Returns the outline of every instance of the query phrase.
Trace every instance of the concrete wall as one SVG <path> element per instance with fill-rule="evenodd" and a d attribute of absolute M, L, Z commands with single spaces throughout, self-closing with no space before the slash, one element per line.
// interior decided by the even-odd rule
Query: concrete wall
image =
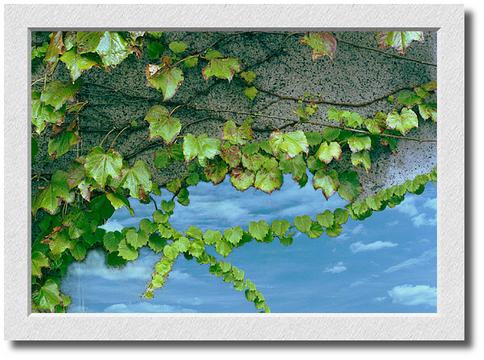
<path fill-rule="evenodd" d="M 255 86 L 273 93 L 295 97 L 299 97 L 306 93 L 321 96 L 325 101 L 368 105 L 341 107 L 360 112 L 362 115 L 371 116 L 378 111 L 390 111 L 392 107 L 385 98 L 374 100 L 401 88 L 414 86 L 435 79 L 437 67 L 430 65 L 436 63 L 436 33 L 426 33 L 424 43 L 414 43 L 404 56 L 399 56 L 395 50 L 378 50 L 373 32 L 337 32 L 338 46 L 334 62 L 325 57 L 312 62 L 309 48 L 299 43 L 300 36 L 283 33 L 246 32 L 242 33 L 177 33 L 166 33 L 168 40 L 182 40 L 189 44 L 189 49 L 202 50 L 217 41 L 215 48 L 225 55 L 239 57 L 245 69 L 253 70 L 257 75 Z M 147 126 L 143 119 L 150 106 L 162 103 L 161 93 L 147 86 L 144 74 L 145 65 L 150 63 L 145 54 L 139 61 L 133 55 L 108 73 L 100 69 L 92 69 L 82 75 L 83 83 L 78 99 L 89 103 L 80 115 L 80 121 L 83 151 L 99 143 L 102 137 L 113 128 L 121 129 L 135 119 L 140 127 L 124 132 L 116 142 L 116 148 L 132 162 L 138 158 L 142 158 L 152 165 L 154 148 L 161 145 L 157 142 L 149 142 Z M 201 75 L 201 63 L 196 68 L 185 70 L 185 80 L 176 96 L 165 105 L 172 106 L 189 103 L 193 107 L 252 113 L 257 112 L 265 115 L 297 120 L 293 112 L 297 106 L 297 102 L 260 92 L 252 103 L 243 94 L 244 84 L 240 81 L 204 80 Z M 381 154 L 368 175 L 362 170 L 360 176 L 364 186 L 370 193 L 429 171 L 436 165 L 436 144 L 400 141 L 397 155 Z M 219 136 L 224 120 L 231 118 L 241 122 L 246 116 L 225 112 L 197 111 L 182 107 L 175 114 L 183 123 L 186 133 L 206 133 L 212 136 Z M 255 118 L 254 125 L 258 137 L 267 137 L 272 129 L 276 129 L 291 121 L 264 117 Z M 58 168 L 63 168 L 76 154 L 69 154 L 56 161 L 40 161 L 33 169 L 33 173 L 49 173 Z M 428 138 L 436 138 L 436 125 L 426 121 L 418 130 L 412 131 L 409 136 Z M 155 170 L 157 180 L 163 182 L 179 173 L 182 169 L 178 166 L 162 172 Z M 315 121 L 327 122 L 326 113 L 329 105 L 320 105 Z M 302 123 L 285 129 L 320 130 L 319 127 Z M 60 63 L 54 76 L 67 81 L 68 75 Z M 33 67 L 33 81 L 42 75 L 42 64 L 36 63 Z M 41 42 L 46 33 L 33 34 L 33 42 Z M 45 155 L 49 133 L 45 133 L 42 148 Z M 116 134 L 116 130 L 107 139 L 108 144 Z"/>

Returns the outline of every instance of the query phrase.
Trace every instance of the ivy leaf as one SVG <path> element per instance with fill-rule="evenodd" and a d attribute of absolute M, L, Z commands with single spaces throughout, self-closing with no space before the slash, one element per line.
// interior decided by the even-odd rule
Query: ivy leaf
<path fill-rule="evenodd" d="M 119 256 L 128 261 L 132 261 L 138 258 L 138 251 L 128 244 L 126 239 L 124 237 L 120 242 L 118 246 L 118 250 Z"/>
<path fill-rule="evenodd" d="M 338 160 L 340 160 L 342 155 L 342 150 L 340 144 L 336 142 L 322 142 L 316 154 L 317 158 L 321 161 L 327 164 L 329 164 L 333 159 Z"/>
<path fill-rule="evenodd" d="M 64 231 L 57 232 L 54 237 L 50 240 L 49 245 L 50 250 L 53 255 L 59 255 L 61 254 L 68 249 L 70 249 L 73 245 L 67 233 L 67 231 L 63 230 Z"/>
<path fill-rule="evenodd" d="M 321 169 L 317 171 L 313 178 L 313 187 L 316 189 L 321 189 L 324 195 L 327 200 L 331 197 L 338 188 L 339 184 L 338 173 L 334 170 L 325 171 Z"/>
<path fill-rule="evenodd" d="M 181 85 L 184 79 L 183 71 L 176 67 L 168 68 L 170 67 L 161 67 L 157 65 L 153 65 L 149 64 L 146 68 L 146 75 L 149 85 L 154 88 L 162 92 L 163 96 L 163 101 L 170 100 L 176 93 L 176 92 Z"/>
<path fill-rule="evenodd" d="M 59 55 L 61 55 L 64 51 L 64 46 L 62 34 L 62 31 L 58 31 L 50 34 L 50 41 L 47 49 L 45 55 L 44 60 L 47 64 L 48 73 L 52 73 L 59 59 Z"/>
<path fill-rule="evenodd" d="M 233 245 L 237 245 L 240 241 L 242 239 L 243 231 L 241 227 L 237 226 L 225 230 L 224 233 L 224 237 L 227 241 Z"/>
<path fill-rule="evenodd" d="M 432 119 L 432 121 L 436 122 L 437 120 L 437 107 L 435 103 L 423 103 L 425 104 L 420 104 L 418 107 L 420 115 L 424 120 Z"/>
<path fill-rule="evenodd" d="M 228 170 L 227 164 L 223 161 L 219 160 L 217 161 L 210 161 L 208 165 L 206 165 L 204 169 L 204 173 L 208 180 L 209 180 L 215 185 L 219 184 L 220 183 L 224 180 Z"/>
<path fill-rule="evenodd" d="M 270 194 L 275 190 L 281 188 L 283 181 L 283 177 L 281 172 L 277 166 L 270 169 L 263 168 L 258 171 L 255 178 L 254 186 L 258 189 L 265 192 Z"/>
<path fill-rule="evenodd" d="M 77 32 L 76 35 L 77 52 L 80 54 L 88 53 L 92 53 L 96 52 L 96 50 L 103 35 L 103 32 Z"/>
<path fill-rule="evenodd" d="M 106 232 L 103 237 L 103 245 L 105 249 L 109 252 L 114 252 L 118 250 L 119 246 L 119 244 L 123 238 L 123 235 L 118 231 L 114 231 L 116 232 Z"/>
<path fill-rule="evenodd" d="M 275 156 L 276 156 L 281 152 L 285 153 L 290 159 L 302 152 L 307 154 L 309 150 L 309 146 L 305 135 L 303 131 L 298 130 L 292 132 L 282 133 L 278 131 L 271 133 L 269 140 L 269 144 Z"/>
<path fill-rule="evenodd" d="M 169 46 L 170 50 L 175 53 L 178 54 L 183 52 L 187 49 L 188 45 L 184 42 L 178 41 L 174 41 L 169 44 Z"/>
<path fill-rule="evenodd" d="M 364 169 L 365 169 L 367 173 L 371 168 L 371 162 L 370 153 L 367 151 L 359 151 L 361 152 L 353 153 L 351 155 L 351 161 L 353 165 L 357 167 L 357 166 L 362 165 Z"/>
<path fill-rule="evenodd" d="M 138 249 L 147 244 L 148 240 L 148 235 L 145 233 L 141 231 L 137 232 L 136 229 L 130 229 L 126 232 L 125 236 L 127 244 L 131 245 L 134 249 Z"/>
<path fill-rule="evenodd" d="M 81 76 L 82 72 L 87 70 L 94 66 L 98 66 L 97 58 L 92 54 L 88 54 L 84 55 L 82 54 L 78 54 L 76 48 L 72 48 L 72 49 L 62 55 L 60 58 L 61 61 L 66 64 L 66 66 L 70 72 L 71 77 L 72 81 L 75 81 Z"/>
<path fill-rule="evenodd" d="M 250 84 L 254 81 L 256 77 L 256 73 L 252 71 L 244 71 L 240 73 L 240 77 L 248 84 Z"/>
<path fill-rule="evenodd" d="M 64 201 L 68 203 L 73 201 L 74 195 L 70 191 L 67 181 L 67 173 L 61 170 L 57 170 L 53 175 L 50 182 L 46 188 L 38 193 L 32 205 L 32 210 L 35 215 L 38 209 L 42 208 L 52 215 L 55 214 L 61 201 Z"/>
<path fill-rule="evenodd" d="M 134 211 L 131 207 L 129 202 L 127 198 L 121 194 L 115 193 L 107 193 L 106 196 L 110 202 L 111 204 L 116 210 L 124 206 L 128 209 L 131 215 L 134 215 Z"/>
<path fill-rule="evenodd" d="M 147 43 L 146 50 L 149 59 L 152 60 L 156 60 L 160 58 L 164 50 L 164 47 L 162 43 L 158 41 L 150 41 Z"/>
<path fill-rule="evenodd" d="M 48 154 L 54 159 L 58 158 L 66 153 L 75 145 L 79 142 L 79 137 L 77 133 L 70 131 L 65 130 L 61 133 L 49 141 L 48 146 Z"/>
<path fill-rule="evenodd" d="M 351 151 L 354 153 L 354 152 L 358 152 L 364 150 L 370 150 L 371 148 L 371 138 L 368 136 L 350 136 L 347 141 Z"/>
<path fill-rule="evenodd" d="M 235 145 L 230 145 L 226 143 L 225 142 L 222 146 L 220 157 L 232 168 L 235 168 L 240 164 L 241 160 L 241 152 L 239 148 Z"/>
<path fill-rule="evenodd" d="M 328 56 L 332 61 L 336 51 L 337 43 L 336 39 L 331 33 L 327 32 L 309 32 L 299 41 L 303 44 L 308 46 L 312 48 L 312 60 L 316 60 L 324 56 Z"/>
<path fill-rule="evenodd" d="M 204 134 L 198 136 L 198 137 L 191 134 L 187 134 L 184 138 L 183 147 L 183 153 L 186 161 L 188 162 L 197 157 L 200 165 L 204 166 L 206 162 L 206 159 L 213 159 L 216 155 L 220 154 L 220 140 L 218 139 L 208 137 Z"/>
<path fill-rule="evenodd" d="M 124 176 L 121 182 L 121 187 L 129 190 L 130 195 L 135 198 L 140 199 L 146 198 L 146 194 L 148 194 L 152 188 L 151 175 L 149 168 L 143 160 L 137 160 L 133 166 L 129 169 L 124 172 Z"/>
<path fill-rule="evenodd" d="M 152 234 L 149 238 L 148 245 L 154 252 L 158 253 L 162 251 L 167 243 L 166 240 L 157 234 Z"/>
<path fill-rule="evenodd" d="M 36 132 L 39 134 L 42 133 L 46 126 L 46 123 L 51 123 L 53 124 L 60 123 L 63 121 L 65 114 L 65 110 L 61 109 L 55 111 L 53 107 L 45 104 L 41 102 L 40 97 L 41 96 L 39 92 L 32 92 L 32 124 L 34 124 L 36 128 Z"/>
<path fill-rule="evenodd" d="M 58 284 L 52 279 L 48 279 L 40 289 L 36 295 L 37 304 L 40 309 L 45 309 L 53 312 L 56 306 L 63 302 L 61 297 Z"/>
<path fill-rule="evenodd" d="M 253 139 L 253 134 L 252 130 L 250 126 L 250 121 L 246 120 L 239 128 L 233 120 L 228 120 L 224 125 L 222 136 L 223 140 L 236 145 L 244 145 L 247 141 Z"/>
<path fill-rule="evenodd" d="M 221 241 L 222 237 L 221 231 L 211 230 L 210 229 L 204 232 L 203 238 L 204 242 L 209 245 L 215 244 L 217 242 Z"/>
<path fill-rule="evenodd" d="M 320 224 L 316 222 L 313 222 L 311 218 L 307 215 L 302 215 L 304 216 L 298 216 L 294 219 L 294 223 L 297 229 L 311 238 L 317 238 L 321 236 L 323 232 L 323 230 Z"/>
<path fill-rule="evenodd" d="M 377 38 L 379 46 L 383 48 L 391 47 L 399 51 L 400 54 L 404 54 L 406 50 L 414 40 L 420 42 L 424 40 L 423 32 L 415 31 L 411 32 L 381 32 L 377 33 Z"/>
<path fill-rule="evenodd" d="M 90 153 L 86 156 L 85 163 L 85 167 L 87 174 L 91 177 L 103 188 L 106 184 L 110 176 L 113 179 L 118 178 L 121 174 L 121 170 L 124 163 L 120 154 L 113 150 L 104 151 L 101 147 L 97 146 L 92 149 Z"/>
<path fill-rule="evenodd" d="M 302 180 L 306 175 L 306 163 L 301 153 L 295 157 L 291 159 L 280 159 L 279 166 L 280 170 L 284 173 L 288 173 L 292 174 L 292 178 L 298 182 Z"/>
<path fill-rule="evenodd" d="M 48 83 L 43 91 L 42 91 L 40 99 L 44 104 L 49 105 L 53 107 L 55 111 L 59 110 L 67 101 L 71 99 L 75 96 L 79 89 L 79 83 L 65 83 L 55 80 Z"/>
<path fill-rule="evenodd" d="M 87 252 L 86 246 L 82 243 L 76 243 L 76 244 L 70 251 L 71 254 L 76 261 L 81 261 L 85 259 Z"/>
<path fill-rule="evenodd" d="M 96 51 L 99 55 L 101 57 L 102 61 L 105 66 L 115 66 L 119 64 L 131 54 L 132 50 L 126 40 L 117 32 L 104 32 L 103 36 L 101 37 L 97 47 L 96 46 Z"/>
<path fill-rule="evenodd" d="M 209 62 L 202 70 L 202 74 L 205 80 L 209 80 L 211 77 L 215 77 L 219 79 L 225 79 L 230 82 L 233 78 L 234 74 L 240 72 L 241 68 L 238 58 L 227 57 L 229 58 L 220 58 L 219 54 L 209 60 Z"/>
<path fill-rule="evenodd" d="M 290 226 L 290 222 L 286 220 L 274 220 L 271 225 L 271 229 L 274 234 L 281 238 L 282 237 L 284 237 L 286 233 Z"/>
<path fill-rule="evenodd" d="M 31 269 L 32 275 L 38 277 L 42 276 L 42 268 L 47 267 L 49 267 L 49 261 L 47 257 L 42 253 L 39 251 L 33 251 L 31 257 L 31 262 L 32 266 Z"/>
<path fill-rule="evenodd" d="M 349 215 L 348 211 L 346 209 L 336 208 L 334 212 L 334 219 L 336 224 L 342 225 L 346 223 L 348 219 Z"/>
<path fill-rule="evenodd" d="M 412 107 L 422 102 L 422 98 L 415 93 L 414 91 L 408 90 L 404 90 L 399 93 L 397 100 L 400 104 L 408 107 Z"/>
<path fill-rule="evenodd" d="M 255 176 L 252 172 L 248 170 L 244 170 L 240 168 L 236 168 L 232 170 L 230 179 L 232 184 L 236 189 L 240 191 L 244 191 L 246 190 L 253 185 L 255 180 Z"/>
<path fill-rule="evenodd" d="M 339 136 L 341 132 L 341 130 L 336 128 L 331 128 L 327 127 L 323 129 L 322 134 L 323 137 L 325 141 L 331 142 L 337 139 Z"/>
<path fill-rule="evenodd" d="M 266 221 L 262 220 L 261 220 L 257 222 L 250 222 L 248 227 L 250 235 L 254 237 L 255 239 L 262 242 L 268 233 L 270 228 Z"/>
<path fill-rule="evenodd" d="M 222 240 L 215 242 L 215 248 L 218 253 L 224 257 L 228 256 L 232 250 L 232 248 L 233 248 L 231 244 Z"/>
<path fill-rule="evenodd" d="M 395 111 L 389 114 L 386 121 L 387 125 L 390 129 L 394 129 L 400 132 L 404 135 L 408 133 L 412 129 L 418 127 L 418 118 L 414 111 L 407 108 L 403 108 L 399 114 Z"/>
<path fill-rule="evenodd" d="M 43 42 L 42 45 L 38 46 L 32 47 L 31 55 L 31 59 L 33 60 L 39 58 L 44 58 L 49 45 L 49 43 L 45 42 Z"/>
<path fill-rule="evenodd" d="M 250 87 L 245 88 L 244 93 L 244 94 L 250 101 L 254 100 L 257 95 L 258 91 L 256 87 L 252 86 Z"/>
<path fill-rule="evenodd" d="M 338 189 L 339 195 L 344 199 L 351 202 L 358 197 L 361 192 L 362 188 L 357 173 L 353 171 L 347 171 L 339 174 L 339 179 L 340 185 Z"/>
<path fill-rule="evenodd" d="M 333 226 L 335 220 L 334 215 L 330 210 L 325 210 L 323 213 L 316 215 L 316 219 L 318 223 L 322 226 L 326 228 Z"/>

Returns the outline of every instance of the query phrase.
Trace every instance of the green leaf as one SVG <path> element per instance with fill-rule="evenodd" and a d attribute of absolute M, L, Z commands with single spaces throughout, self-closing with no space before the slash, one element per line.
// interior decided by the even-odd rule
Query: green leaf
<path fill-rule="evenodd" d="M 42 91 L 40 99 L 44 104 L 49 105 L 53 107 L 55 111 L 59 110 L 67 101 L 71 99 L 75 96 L 79 89 L 79 83 L 65 83 L 55 80 L 48 83 L 43 91 Z"/>
<path fill-rule="evenodd" d="M 316 189 L 321 189 L 326 199 L 329 199 L 334 193 L 338 189 L 339 185 L 338 173 L 333 169 L 326 171 L 321 169 L 317 171 L 313 178 L 313 187 Z"/>
<path fill-rule="evenodd" d="M 77 133 L 67 130 L 62 132 L 48 142 L 48 153 L 51 157 L 53 159 L 59 158 L 66 153 L 75 145 L 79 142 L 79 137 Z"/>
<path fill-rule="evenodd" d="M 240 168 L 236 168 L 232 170 L 230 180 L 232 184 L 236 189 L 240 191 L 244 191 L 246 190 L 253 185 L 255 180 L 255 176 L 252 172 L 248 170 L 244 170 Z"/>
<path fill-rule="evenodd" d="M 106 262 L 109 267 L 118 267 L 118 268 L 123 266 L 126 264 L 126 260 L 121 257 L 118 252 L 111 252 L 113 253 L 108 253 L 106 256 Z"/>
<path fill-rule="evenodd" d="M 394 129 L 400 132 L 404 135 L 409 131 L 414 128 L 418 127 L 418 118 L 414 111 L 407 108 L 403 108 L 399 114 L 395 111 L 389 114 L 386 121 L 387 125 L 390 129 Z"/>
<path fill-rule="evenodd" d="M 124 206 L 128 209 L 131 215 L 134 215 L 134 212 L 130 205 L 129 201 L 128 200 L 124 195 L 116 193 L 107 193 L 106 196 L 110 202 L 111 204 L 116 210 Z"/>
<path fill-rule="evenodd" d="M 124 163 L 120 154 L 113 150 L 104 151 L 101 147 L 98 146 L 93 148 L 87 156 L 86 155 L 85 167 L 87 174 L 91 177 L 102 187 L 104 187 L 110 177 L 114 179 L 119 177 L 121 174 L 121 170 Z"/>
<path fill-rule="evenodd" d="M 227 143 L 223 143 L 221 149 L 221 153 L 220 155 L 223 160 L 231 167 L 229 168 L 235 168 L 240 164 L 241 160 L 241 152 L 238 146 L 234 145 L 230 145 Z"/>
<path fill-rule="evenodd" d="M 334 215 L 333 214 L 330 210 L 325 210 L 323 213 L 316 215 L 316 219 L 318 223 L 322 226 L 326 228 L 333 226 L 335 219 Z"/>
<path fill-rule="evenodd" d="M 294 222 L 294 224 L 298 230 L 304 233 L 308 233 L 310 230 L 312 223 L 312 219 L 307 215 L 302 215 L 304 216 L 299 216 L 295 217 Z"/>
<path fill-rule="evenodd" d="M 183 65 L 187 68 L 192 68 L 198 65 L 198 56 L 196 56 L 186 57 L 183 63 Z"/>
<path fill-rule="evenodd" d="M 334 211 L 334 215 L 335 223 L 341 225 L 346 223 L 349 215 L 347 210 L 345 209 L 338 208 Z"/>
<path fill-rule="evenodd" d="M 340 129 L 334 128 L 325 127 L 322 132 L 323 139 L 329 142 L 331 142 L 337 139 L 339 136 L 341 132 Z"/>
<path fill-rule="evenodd" d="M 204 242 L 209 245 L 211 245 L 217 242 L 221 241 L 222 237 L 221 231 L 211 230 L 210 229 L 206 231 L 203 236 Z"/>
<path fill-rule="evenodd" d="M 175 208 L 175 203 L 172 201 L 168 201 L 162 200 L 161 206 L 164 212 L 172 214 Z"/>
<path fill-rule="evenodd" d="M 76 35 L 77 51 L 79 54 L 96 52 L 96 50 L 103 35 L 103 32 L 77 32 Z"/>
<path fill-rule="evenodd" d="M 202 230 L 197 227 L 193 226 L 190 226 L 186 231 L 186 235 L 192 238 L 197 239 L 203 239 L 203 234 Z"/>
<path fill-rule="evenodd" d="M 174 41 L 169 44 L 169 46 L 170 50 L 175 53 L 178 54 L 183 52 L 187 49 L 188 45 L 184 42 L 180 41 Z"/>
<path fill-rule="evenodd" d="M 119 244 L 123 238 L 123 235 L 118 231 L 114 231 L 116 232 L 106 232 L 103 237 L 103 245 L 105 249 L 109 252 L 114 252 L 118 251 L 119 245 Z"/>
<path fill-rule="evenodd" d="M 151 173 L 146 163 L 142 160 L 137 160 L 133 166 L 129 169 L 124 172 L 123 178 L 121 182 L 121 187 L 129 190 L 131 196 L 138 199 L 144 199 L 151 190 L 152 186 L 151 177 Z"/>
<path fill-rule="evenodd" d="M 59 55 L 61 55 L 64 51 L 64 45 L 62 35 L 62 31 L 58 31 L 50 34 L 50 41 L 47 49 L 45 55 L 44 60 L 47 64 L 47 69 L 49 73 L 52 73 L 59 59 Z"/>
<path fill-rule="evenodd" d="M 79 243 L 78 241 L 74 247 L 70 249 L 70 252 L 73 257 L 76 261 L 81 261 L 85 259 L 87 252 L 86 246 L 82 243 Z"/>
<path fill-rule="evenodd" d="M 312 60 L 316 60 L 324 56 L 327 56 L 331 59 L 333 59 L 335 54 L 337 45 L 337 41 L 335 37 L 331 33 L 327 32 L 309 32 L 300 40 L 302 44 L 306 45 L 312 48 Z"/>
<path fill-rule="evenodd" d="M 322 142 L 316 154 L 319 160 L 327 164 L 329 164 L 333 159 L 338 160 L 340 160 L 342 155 L 342 150 L 340 145 L 336 142 Z"/>
<path fill-rule="evenodd" d="M 162 68 L 157 65 L 153 65 L 149 64 L 151 65 L 147 65 L 146 75 L 149 85 L 158 90 L 162 92 L 163 96 L 163 101 L 167 101 L 171 99 L 176 93 L 178 89 L 181 85 L 184 79 L 183 71 L 177 67 L 167 68 L 169 67 Z"/>
<path fill-rule="evenodd" d="M 206 162 L 206 159 L 213 159 L 216 155 L 220 154 L 220 140 L 218 139 L 208 137 L 204 134 L 197 136 L 199 137 L 189 134 L 184 137 L 183 148 L 183 153 L 186 161 L 188 162 L 197 157 L 200 165 L 204 166 Z"/>
<path fill-rule="evenodd" d="M 38 134 L 42 133 L 46 126 L 46 123 L 50 123 L 54 124 L 63 122 L 65 114 L 65 110 L 61 109 L 56 112 L 53 107 L 49 105 L 46 105 L 40 101 L 40 96 L 41 96 L 39 92 L 32 92 L 32 122 L 36 127 L 36 131 Z"/>
<path fill-rule="evenodd" d="M 119 256 L 128 261 L 132 261 L 138 258 L 138 251 L 132 247 L 132 246 L 127 243 L 126 239 L 123 238 L 120 242 L 118 246 L 118 250 Z"/>
<path fill-rule="evenodd" d="M 410 45 L 414 41 L 423 41 L 424 37 L 423 32 L 417 31 L 411 31 L 409 32 L 380 32 L 377 34 L 377 38 L 379 46 L 383 48 L 391 47 L 399 51 L 399 53 L 404 54 L 406 50 Z"/>
<path fill-rule="evenodd" d="M 263 168 L 258 171 L 256 175 L 254 184 L 255 188 L 270 194 L 275 190 L 280 188 L 282 186 L 283 180 L 282 172 L 280 171 L 278 167 L 275 167 L 267 169 Z"/>
<path fill-rule="evenodd" d="M 269 139 L 269 143 L 274 154 L 276 156 L 281 152 L 285 153 L 290 159 L 302 152 L 307 154 L 309 150 L 309 146 L 305 135 L 303 131 L 298 130 L 292 132 L 282 133 L 278 131 L 272 132 Z"/>
<path fill-rule="evenodd" d="M 50 251 L 51 251 L 53 255 L 59 255 L 61 254 L 68 249 L 72 248 L 73 244 L 73 243 L 69 237 L 66 230 L 62 230 L 64 231 L 57 232 L 51 240 L 50 239 L 49 245 Z"/>
<path fill-rule="evenodd" d="M 291 159 L 284 159 L 286 158 L 280 160 L 279 165 L 280 170 L 284 173 L 288 173 L 292 174 L 292 178 L 296 181 L 300 181 L 306 177 L 306 163 L 301 153 L 295 157 Z"/>
<path fill-rule="evenodd" d="M 224 257 L 228 256 L 232 250 L 232 248 L 233 248 L 231 244 L 225 241 L 221 240 L 220 240 L 215 243 L 215 248 L 218 253 Z"/>
<path fill-rule="evenodd" d="M 408 90 L 404 90 L 399 93 L 397 100 L 400 104 L 408 107 L 412 107 L 422 102 L 422 98 L 417 95 L 414 91 Z"/>
<path fill-rule="evenodd" d="M 39 308 L 48 310 L 52 312 L 56 306 L 62 303 L 62 297 L 61 297 L 58 284 L 52 279 L 48 279 L 44 284 L 39 290 L 35 297 L 36 297 L 37 303 Z"/>
<path fill-rule="evenodd" d="M 45 42 L 41 44 L 43 45 L 32 47 L 31 58 L 33 60 L 37 58 L 44 58 L 49 45 L 49 43 Z"/>
<path fill-rule="evenodd" d="M 96 52 L 98 53 L 101 58 L 104 65 L 107 66 L 115 66 L 119 64 L 130 55 L 133 51 L 127 42 L 119 33 L 115 32 L 104 32 L 96 48 Z"/>
<path fill-rule="evenodd" d="M 261 220 L 257 222 L 250 222 L 248 227 L 250 235 L 254 237 L 255 239 L 262 242 L 268 233 L 270 228 L 266 221 L 262 220 Z"/>
<path fill-rule="evenodd" d="M 72 81 L 75 81 L 81 76 L 82 72 L 87 70 L 94 66 L 98 66 L 97 58 L 92 54 L 87 54 L 85 55 L 77 53 L 76 48 L 72 48 L 72 49 L 62 55 L 59 59 L 64 63 L 65 63 L 67 68 L 70 72 L 71 77 Z"/>
<path fill-rule="evenodd" d="M 350 136 L 347 141 L 351 151 L 354 152 L 358 152 L 364 150 L 370 150 L 371 148 L 371 138 L 368 136 Z"/>
<path fill-rule="evenodd" d="M 339 185 L 338 191 L 339 195 L 344 199 L 351 202 L 361 193 L 362 188 L 357 173 L 352 171 L 347 171 L 340 174 L 339 175 L 340 187 Z"/>
<path fill-rule="evenodd" d="M 256 87 L 252 86 L 250 87 L 245 88 L 244 93 L 245 96 L 250 100 L 254 100 L 257 95 L 258 91 Z"/>
<path fill-rule="evenodd" d="M 271 225 L 271 229 L 274 234 L 281 238 L 282 237 L 284 237 L 286 233 L 290 226 L 290 222 L 286 220 L 274 220 Z"/>
<path fill-rule="evenodd" d="M 31 262 L 32 266 L 31 268 L 32 276 L 41 277 L 42 275 L 42 268 L 49 267 L 49 261 L 47 257 L 42 253 L 39 251 L 33 251 L 31 255 Z"/>
<path fill-rule="evenodd" d="M 353 153 L 351 155 L 351 161 L 353 165 L 357 167 L 357 166 L 362 165 L 367 172 L 371 169 L 371 162 L 370 153 L 367 151 L 359 151 L 361 152 Z"/>
<path fill-rule="evenodd" d="M 253 140 L 253 134 L 252 130 L 250 126 L 251 122 L 246 120 L 239 128 L 233 120 L 228 120 L 224 125 L 222 136 L 223 140 L 236 145 L 241 145 L 245 144 L 249 140 Z"/>
<path fill-rule="evenodd" d="M 210 59 L 208 64 L 202 69 L 202 74 L 205 80 L 209 80 L 211 77 L 215 77 L 219 79 L 225 79 L 230 82 L 233 78 L 234 74 L 240 72 L 241 68 L 238 58 L 231 58 L 233 57 L 225 58 L 216 57 Z"/>
<path fill-rule="evenodd" d="M 166 240 L 157 234 L 152 234 L 149 238 L 148 245 L 150 248 L 151 249 L 157 253 L 161 252 L 164 248 L 167 243 Z"/>
<path fill-rule="evenodd" d="M 164 50 L 164 47 L 162 43 L 158 41 L 153 41 L 151 40 L 147 42 L 146 48 L 146 52 L 150 60 L 156 60 L 160 58 Z"/>
<path fill-rule="evenodd" d="M 425 104 L 420 104 L 418 107 L 420 115 L 424 120 L 432 119 L 432 121 L 436 122 L 437 120 L 437 107 L 435 103 L 423 103 Z"/>
<path fill-rule="evenodd" d="M 242 238 L 243 232 L 242 228 L 238 226 L 224 230 L 224 238 L 230 243 L 234 245 L 237 245 Z"/>
<path fill-rule="evenodd" d="M 137 249 L 147 244 L 148 240 L 148 235 L 145 233 L 141 231 L 137 232 L 136 229 L 128 229 L 125 235 L 126 239 L 126 242 L 130 245 L 135 249 Z"/>
<path fill-rule="evenodd" d="M 204 169 L 204 173 L 208 180 L 209 180 L 215 185 L 219 184 L 220 183 L 224 180 L 228 170 L 227 164 L 223 161 L 220 160 L 216 161 L 210 161 L 206 166 Z"/>
<path fill-rule="evenodd" d="M 254 81 L 256 77 L 256 73 L 252 71 L 244 71 L 240 73 L 240 77 L 248 84 L 250 84 Z"/>
<path fill-rule="evenodd" d="M 67 173 L 58 169 L 53 175 L 50 182 L 47 187 L 39 192 L 36 196 L 33 202 L 32 206 L 32 210 L 35 215 L 38 209 L 42 208 L 52 215 L 55 214 L 61 202 L 64 201 L 68 203 L 74 201 L 74 195 L 70 191 L 67 181 Z"/>

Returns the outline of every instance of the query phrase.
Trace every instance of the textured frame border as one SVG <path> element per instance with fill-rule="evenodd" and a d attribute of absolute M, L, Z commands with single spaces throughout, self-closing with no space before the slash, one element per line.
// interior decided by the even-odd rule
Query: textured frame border
<path fill-rule="evenodd" d="M 5 200 L 5 338 L 9 340 L 314 340 L 446 340 L 465 341 L 465 318 L 464 277 L 465 273 L 464 222 L 464 6 L 443 5 L 9 5 L 5 7 L 5 118 Z M 438 313 L 434 314 L 30 314 L 30 136 L 29 107 L 30 87 L 30 30 L 55 29 L 124 28 L 197 30 L 270 29 L 374 29 L 379 28 L 438 29 L 438 101 L 439 105 L 438 146 L 438 258 Z"/>

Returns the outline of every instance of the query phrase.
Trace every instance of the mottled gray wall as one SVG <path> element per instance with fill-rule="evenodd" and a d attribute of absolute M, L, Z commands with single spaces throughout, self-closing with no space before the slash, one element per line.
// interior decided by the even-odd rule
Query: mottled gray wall
<path fill-rule="evenodd" d="M 244 68 L 256 72 L 255 86 L 268 92 L 297 97 L 307 93 L 320 96 L 326 101 L 359 105 L 369 103 L 363 106 L 345 107 L 370 117 L 378 111 L 391 111 L 392 107 L 383 96 L 401 88 L 410 87 L 436 79 L 436 34 L 426 33 L 424 43 L 414 43 L 404 56 L 400 56 L 394 49 L 378 50 L 374 34 L 370 32 L 337 32 L 338 46 L 334 62 L 325 57 L 312 62 L 309 48 L 299 43 L 300 36 L 283 33 L 248 32 L 244 33 L 197 33 L 180 32 L 165 34 L 169 40 L 182 40 L 189 44 L 189 50 L 201 50 L 217 41 L 215 48 L 225 55 L 239 57 Z M 83 144 L 81 148 L 86 149 L 99 143 L 102 137 L 113 128 L 121 129 L 136 119 L 140 127 L 124 132 L 117 141 L 116 148 L 131 161 L 141 157 L 152 164 L 154 148 L 162 143 L 148 140 L 147 122 L 142 121 L 149 107 L 162 103 L 161 93 L 146 85 L 144 70 L 149 61 L 145 55 L 139 60 L 133 55 L 108 73 L 100 69 L 91 69 L 82 76 L 83 84 L 77 99 L 87 101 L 88 105 L 80 114 Z M 244 83 L 236 79 L 230 83 L 222 80 L 204 80 L 201 75 L 201 63 L 196 68 L 185 70 L 185 80 L 175 97 L 165 104 L 169 107 L 188 103 L 193 107 L 252 113 L 257 112 L 266 115 L 296 120 L 294 113 L 297 103 L 291 100 L 285 100 L 268 93 L 260 92 L 252 103 L 243 94 Z M 360 170 L 360 177 L 370 192 L 380 188 L 400 183 L 404 180 L 429 171 L 436 165 L 436 144 L 400 141 L 397 155 L 381 154 L 369 174 Z M 223 112 L 218 113 L 181 108 L 175 114 L 183 123 L 185 132 L 219 135 L 224 121 L 229 118 L 240 121 L 246 116 Z M 292 121 L 260 117 L 255 119 L 254 126 L 258 137 L 267 137 L 272 130 Z M 33 168 L 33 173 L 50 174 L 54 169 L 64 167 L 67 162 L 76 155 L 72 152 L 55 161 L 41 161 Z M 436 138 L 436 125 L 428 122 L 407 135 L 425 138 Z M 329 105 L 321 105 L 313 120 L 327 123 L 326 114 Z M 161 173 L 156 171 L 158 181 L 164 181 L 174 175 L 181 169 L 173 168 Z M 319 130 L 322 128 L 305 124 L 298 124 L 285 129 Z M 68 74 L 60 63 L 54 77 L 68 80 Z M 41 77 L 43 65 L 37 64 L 33 67 L 33 80 Z M 47 133 L 44 138 L 41 156 L 45 156 Z M 33 41 L 41 41 L 41 34 L 33 35 Z M 117 135 L 115 130 L 108 138 L 107 143 Z"/>

